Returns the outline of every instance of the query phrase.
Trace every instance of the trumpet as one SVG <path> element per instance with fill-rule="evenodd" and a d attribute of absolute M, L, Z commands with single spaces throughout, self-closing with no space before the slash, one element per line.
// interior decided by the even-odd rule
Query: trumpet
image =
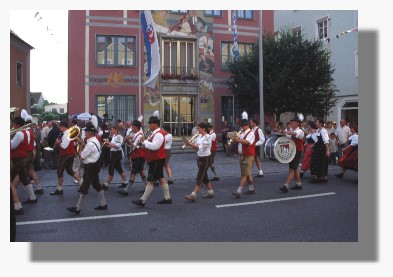
<path fill-rule="evenodd" d="M 194 143 L 199 134 L 198 132 L 197 134 L 196 134 L 192 137 L 191 137 L 189 141 L 190 143 Z M 184 150 L 184 149 L 186 146 L 186 144 L 182 145 L 184 146 L 180 146 L 180 149 L 183 150 Z M 187 138 L 183 137 L 183 141 Z"/>
<path fill-rule="evenodd" d="M 235 137 L 239 137 L 240 135 L 243 131 L 241 128 L 236 134 L 237 135 L 232 136 L 228 142 L 228 146 L 230 147 L 233 142 L 232 138 Z"/>
<path fill-rule="evenodd" d="M 149 128 L 144 134 L 145 135 L 143 135 L 146 140 L 150 135 L 152 132 Z M 142 143 L 140 140 L 138 143 L 134 144 L 133 148 L 131 149 L 129 153 L 131 153 L 137 146 L 141 146 L 142 144 Z"/>

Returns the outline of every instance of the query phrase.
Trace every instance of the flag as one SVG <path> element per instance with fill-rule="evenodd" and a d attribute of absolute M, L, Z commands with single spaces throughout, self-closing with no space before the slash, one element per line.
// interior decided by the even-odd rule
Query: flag
<path fill-rule="evenodd" d="M 232 15 L 234 27 L 234 41 L 232 50 L 233 52 L 234 60 L 236 61 L 239 57 L 240 56 L 238 44 L 237 39 L 237 33 L 236 16 L 236 11 L 233 11 Z"/>
<path fill-rule="evenodd" d="M 145 10 L 147 11 L 142 11 L 141 16 L 141 25 L 144 36 L 145 46 L 146 46 L 147 58 L 148 70 L 147 74 L 148 78 L 144 85 L 151 88 L 155 88 L 157 76 L 159 75 L 160 69 L 160 63 L 159 46 L 156 32 L 154 28 L 154 24 L 150 10 Z"/>

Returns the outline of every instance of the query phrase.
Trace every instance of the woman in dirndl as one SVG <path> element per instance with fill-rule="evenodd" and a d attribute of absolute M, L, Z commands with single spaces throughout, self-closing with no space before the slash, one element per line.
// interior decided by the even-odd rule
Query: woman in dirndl
<path fill-rule="evenodd" d="M 311 169 L 312 160 L 313 146 L 316 141 L 317 141 L 316 132 L 317 128 L 315 122 L 311 122 L 310 121 L 309 126 L 310 127 L 309 132 L 306 137 L 306 142 L 304 146 L 304 150 L 302 160 L 300 175 L 300 178 L 302 178 L 305 172 L 306 172 Z"/>
<path fill-rule="evenodd" d="M 338 163 L 339 166 L 342 167 L 342 173 L 335 175 L 338 178 L 342 179 L 345 173 L 348 169 L 351 170 L 358 171 L 358 129 L 357 125 L 354 124 L 350 126 L 351 135 L 348 139 L 348 146 L 343 149 L 343 155 L 340 159 Z"/>
<path fill-rule="evenodd" d="M 328 160 L 330 155 L 329 146 L 329 136 L 327 131 L 324 127 L 324 123 L 323 119 L 317 119 L 315 123 L 317 128 L 316 135 L 317 140 L 313 146 L 313 150 L 311 166 L 311 175 L 315 175 L 311 182 L 312 183 L 319 183 L 324 182 L 324 183 L 328 182 L 327 176 L 328 172 Z"/>

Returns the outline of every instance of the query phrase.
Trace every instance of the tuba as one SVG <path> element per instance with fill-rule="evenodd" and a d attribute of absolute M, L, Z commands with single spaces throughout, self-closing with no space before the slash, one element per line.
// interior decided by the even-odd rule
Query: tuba
<path fill-rule="evenodd" d="M 77 150 L 78 153 L 80 145 L 85 145 L 84 141 L 79 137 L 80 133 L 80 128 L 77 126 L 72 126 L 72 127 L 68 129 L 67 139 L 71 140 L 75 140 L 76 139 L 78 143 Z"/>

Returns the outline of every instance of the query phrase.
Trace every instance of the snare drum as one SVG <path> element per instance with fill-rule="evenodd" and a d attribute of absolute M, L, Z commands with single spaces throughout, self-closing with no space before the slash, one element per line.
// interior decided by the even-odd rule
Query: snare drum
<path fill-rule="evenodd" d="M 292 161 L 296 154 L 296 146 L 293 140 L 285 136 L 277 137 L 279 136 L 275 136 L 269 139 L 268 139 L 266 143 L 264 148 L 265 156 L 271 160 L 276 160 L 282 163 L 288 163 Z"/>

